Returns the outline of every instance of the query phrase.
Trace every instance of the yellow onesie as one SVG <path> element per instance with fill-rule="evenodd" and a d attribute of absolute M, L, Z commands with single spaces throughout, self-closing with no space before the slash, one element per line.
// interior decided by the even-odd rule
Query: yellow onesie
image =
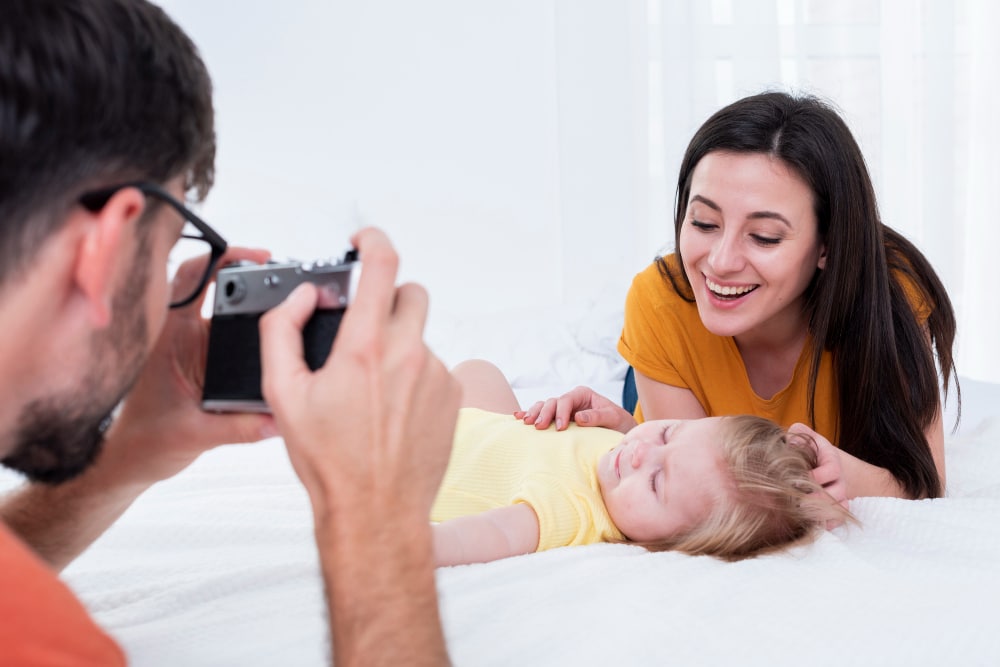
<path fill-rule="evenodd" d="M 622 433 L 602 428 L 581 428 L 572 423 L 565 431 L 556 431 L 553 426 L 542 432 L 510 416 L 472 408 L 463 408 L 459 413 L 451 458 L 431 514 L 432 521 L 441 521 L 523 502 L 532 507 L 538 517 L 540 532 L 538 551 L 561 546 L 576 545 L 623 539 L 622 535 L 613 524 L 604 506 L 596 473 L 598 459 L 622 440 Z"/>

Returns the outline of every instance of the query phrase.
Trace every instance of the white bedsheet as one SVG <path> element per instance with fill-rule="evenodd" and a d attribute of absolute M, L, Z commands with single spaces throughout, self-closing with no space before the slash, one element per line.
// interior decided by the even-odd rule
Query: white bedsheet
<path fill-rule="evenodd" d="M 995 628 L 1000 602 L 1000 386 L 966 383 L 966 417 L 961 433 L 947 437 L 948 496 L 937 500 L 856 499 L 850 506 L 864 526 L 837 528 L 810 546 L 734 564 L 617 544 L 567 548 L 487 564 L 439 569 L 438 582 L 449 650 L 456 665 L 674 664 L 683 665 L 849 665 L 1000 664 L 1000 635 Z M 250 445 L 229 445 L 206 454 L 185 472 L 154 487 L 63 575 L 99 620 L 124 646 L 133 665 L 327 665 L 329 656 L 324 605 L 307 501 L 278 439 Z M 451 363 L 472 355 L 492 358 L 514 379 L 522 402 L 568 389 L 578 382 L 594 384 L 617 398 L 624 366 L 613 354 L 618 319 L 587 307 L 575 313 L 433 321 L 429 332 L 433 347 Z"/>

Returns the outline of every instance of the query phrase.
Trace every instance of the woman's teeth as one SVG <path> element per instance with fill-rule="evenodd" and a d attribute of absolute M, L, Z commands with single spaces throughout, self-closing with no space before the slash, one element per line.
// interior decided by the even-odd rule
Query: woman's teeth
<path fill-rule="evenodd" d="M 716 295 L 722 297 L 740 297 L 756 289 L 759 285 L 727 286 L 722 286 L 706 278 L 706 284 L 710 291 Z"/>

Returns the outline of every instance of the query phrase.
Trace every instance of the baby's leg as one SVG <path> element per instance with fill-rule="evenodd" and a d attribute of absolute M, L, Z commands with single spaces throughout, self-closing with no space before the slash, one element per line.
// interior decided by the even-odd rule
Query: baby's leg
<path fill-rule="evenodd" d="M 462 407 L 474 407 L 499 413 L 510 414 L 520 409 L 517 399 L 507 380 L 497 366 L 485 360 L 474 359 L 459 363 L 451 371 L 453 376 L 458 379 L 463 389 Z"/>

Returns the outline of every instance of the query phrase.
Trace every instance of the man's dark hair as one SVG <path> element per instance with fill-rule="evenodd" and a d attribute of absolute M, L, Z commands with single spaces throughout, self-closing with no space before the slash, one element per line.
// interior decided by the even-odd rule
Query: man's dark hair
<path fill-rule="evenodd" d="M 0 25 L 0 286 L 28 263 L 47 238 L 58 229 L 79 195 L 88 189 L 140 178 L 161 183 L 183 174 L 186 189 L 195 189 L 201 199 L 212 185 L 215 150 L 211 80 L 194 44 L 160 8 L 143 0 L 4 0 Z"/>

